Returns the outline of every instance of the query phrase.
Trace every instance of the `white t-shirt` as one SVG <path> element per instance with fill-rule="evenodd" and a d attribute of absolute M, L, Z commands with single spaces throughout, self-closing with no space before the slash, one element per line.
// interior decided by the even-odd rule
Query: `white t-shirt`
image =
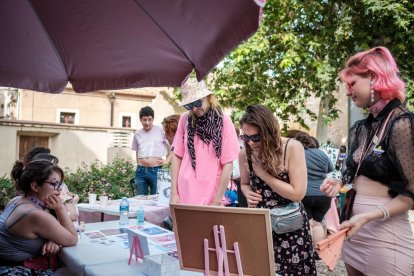
<path fill-rule="evenodd" d="M 138 158 L 153 157 L 163 157 L 167 155 L 168 151 L 167 147 L 168 143 L 165 138 L 163 129 L 159 126 L 154 125 L 149 131 L 145 131 L 144 129 L 140 129 L 135 132 L 134 137 L 132 143 L 131 149 L 138 152 Z"/>

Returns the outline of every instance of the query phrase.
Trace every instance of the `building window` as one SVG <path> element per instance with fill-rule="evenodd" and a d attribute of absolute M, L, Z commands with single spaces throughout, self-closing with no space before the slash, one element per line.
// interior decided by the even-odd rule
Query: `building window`
<path fill-rule="evenodd" d="M 125 128 L 131 128 L 131 116 L 122 116 L 122 127 Z"/>
<path fill-rule="evenodd" d="M 61 112 L 60 115 L 60 123 L 71 124 L 75 124 L 75 119 L 76 115 L 75 113 Z"/>
<path fill-rule="evenodd" d="M 80 114 L 79 110 L 73 109 L 62 109 L 58 108 L 57 110 L 56 117 L 56 123 L 69 124 L 79 125 L 79 120 Z"/>
<path fill-rule="evenodd" d="M 120 112 L 118 116 L 118 127 L 127 128 L 134 128 L 138 127 L 136 126 L 137 120 L 136 122 L 137 114 L 125 112 Z"/>

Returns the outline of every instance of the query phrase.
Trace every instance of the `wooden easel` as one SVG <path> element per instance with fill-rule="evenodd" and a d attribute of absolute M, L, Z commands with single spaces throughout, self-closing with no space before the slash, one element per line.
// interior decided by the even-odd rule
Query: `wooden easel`
<path fill-rule="evenodd" d="M 218 276 L 223 276 L 223 272 L 226 276 L 230 275 L 228 259 L 228 253 L 236 254 L 235 255 L 237 267 L 237 272 L 239 276 L 243 276 L 243 272 L 240 254 L 238 242 L 234 242 L 233 247 L 234 245 L 234 250 L 228 250 L 226 245 L 225 232 L 224 226 L 220 225 L 221 226 L 214 225 L 213 230 L 214 237 L 215 241 L 215 248 L 209 248 L 208 243 L 208 239 L 204 239 L 204 246 L 205 268 L 205 275 L 208 276 L 210 271 L 209 262 L 209 251 L 213 251 L 216 252 L 217 259 L 218 265 Z"/>

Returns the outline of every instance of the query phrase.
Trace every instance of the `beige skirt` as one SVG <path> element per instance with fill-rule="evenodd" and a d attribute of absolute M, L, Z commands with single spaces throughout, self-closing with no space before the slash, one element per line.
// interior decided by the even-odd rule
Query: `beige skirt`
<path fill-rule="evenodd" d="M 408 218 L 408 212 L 392 217 L 385 221 L 374 220 L 366 224 L 349 240 L 345 241 L 342 251 L 342 258 L 345 263 L 353 267 L 366 275 L 380 276 L 393 275 L 413 275 L 414 261 L 414 236 Z M 354 202 L 353 211 L 353 215 L 369 211 L 377 206 L 389 202 L 392 198 L 365 196 L 357 195 Z"/>

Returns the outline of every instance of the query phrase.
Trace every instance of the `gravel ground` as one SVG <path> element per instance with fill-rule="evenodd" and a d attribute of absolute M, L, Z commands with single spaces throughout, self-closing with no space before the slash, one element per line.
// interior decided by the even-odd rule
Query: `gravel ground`
<path fill-rule="evenodd" d="M 326 265 L 321 261 L 316 261 L 316 263 L 317 271 L 318 275 L 327 276 L 345 276 L 347 275 L 344 263 L 342 261 L 338 261 L 333 272 L 329 271 Z"/>

